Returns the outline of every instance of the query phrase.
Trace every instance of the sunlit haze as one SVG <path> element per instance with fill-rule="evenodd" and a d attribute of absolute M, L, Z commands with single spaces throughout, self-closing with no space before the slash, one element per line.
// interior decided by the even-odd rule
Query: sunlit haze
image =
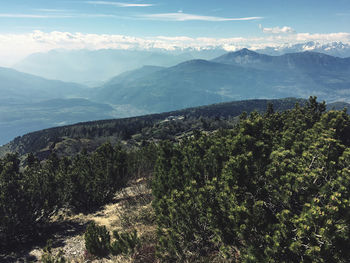
<path fill-rule="evenodd" d="M 176 1 L 165 0 L 161 1 L 154 0 L 124 1 L 89 1 L 77 0 L 73 1 L 14 0 L 10 1 L 2 1 L 0 11 L 0 66 L 10 66 L 31 53 L 46 52 L 53 49 L 160 49 L 169 50 L 189 48 L 200 49 L 222 48 L 226 50 L 235 50 L 245 47 L 257 49 L 269 46 L 274 46 L 312 41 L 323 43 L 335 42 L 350 43 L 350 2 L 346 0 L 332 1 L 297 1 L 234 1 L 230 0 L 210 1 L 188 1 L 184 0 Z"/>

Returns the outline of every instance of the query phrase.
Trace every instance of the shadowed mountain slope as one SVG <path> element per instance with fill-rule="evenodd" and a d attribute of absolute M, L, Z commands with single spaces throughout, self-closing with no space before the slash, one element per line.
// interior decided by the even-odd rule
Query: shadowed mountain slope
<path fill-rule="evenodd" d="M 350 101 L 350 58 L 339 58 L 319 53 L 311 52 L 296 53 L 279 56 L 268 56 L 244 49 L 236 52 L 230 52 L 211 61 L 201 60 L 192 60 L 181 63 L 173 67 L 152 69 L 142 68 L 136 71 L 127 73 L 128 80 L 122 75 L 115 77 L 112 81 L 108 82 L 94 94 L 94 99 L 103 102 L 108 102 L 114 104 L 129 104 L 151 112 L 159 112 L 234 100 L 265 98 L 300 97 L 307 98 L 312 95 L 329 102 L 340 100 Z"/>

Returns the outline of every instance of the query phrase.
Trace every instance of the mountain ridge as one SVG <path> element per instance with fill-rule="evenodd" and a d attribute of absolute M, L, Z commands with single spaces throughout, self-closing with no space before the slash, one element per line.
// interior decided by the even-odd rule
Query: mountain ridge
<path fill-rule="evenodd" d="M 80 84 L 69 82 L 65 82 L 58 80 L 54 80 L 46 79 L 42 77 L 18 71 L 10 68 L 0 67 L 0 77 L 1 85 L 0 89 L 1 99 L 7 98 L 8 99 L 14 98 L 14 96 L 20 97 L 24 97 L 24 101 L 28 101 L 30 97 L 33 101 L 37 101 L 41 99 L 48 99 L 58 97 L 80 96 L 84 96 L 84 92 L 88 90 L 86 86 Z"/>
<path fill-rule="evenodd" d="M 282 55 L 282 54 L 299 52 L 308 51 L 313 51 L 322 53 L 330 55 L 344 58 L 346 57 L 350 57 L 350 45 L 346 43 L 338 42 L 322 43 L 315 41 L 311 41 L 307 42 L 294 44 L 285 44 L 279 45 L 272 47 L 268 47 L 255 49 L 257 52 L 269 55 Z"/>
<path fill-rule="evenodd" d="M 274 73 L 264 71 L 255 69 L 248 69 L 234 65 L 229 65 L 203 60 L 190 60 L 171 67 L 154 72 L 140 79 L 125 83 L 119 83 L 116 85 L 106 85 L 99 89 L 95 97 L 96 100 L 102 102 L 129 104 L 146 110 L 152 112 L 158 112 L 174 110 L 193 106 L 197 106 L 228 101 L 245 99 L 262 98 L 266 92 L 264 89 L 270 89 L 270 82 L 277 86 L 278 80 Z M 264 79 L 267 73 L 269 76 L 269 84 Z M 247 96 L 250 91 L 253 94 L 254 90 L 258 95 Z M 278 97 L 286 97 L 290 94 L 283 93 Z M 246 81 L 240 80 L 244 76 L 246 77 Z M 276 95 L 271 98 L 279 96 Z"/>
<path fill-rule="evenodd" d="M 104 82 L 116 75 L 126 71 L 133 70 L 147 64 L 169 67 L 184 61 L 197 58 L 210 60 L 218 56 L 227 52 L 223 47 L 199 48 L 176 48 L 172 50 L 161 49 L 137 50 L 104 49 L 98 50 L 77 50 L 73 51 L 65 50 L 52 50 L 46 53 L 34 53 L 16 63 L 13 67 L 21 71 L 45 77 L 51 79 L 59 79 L 65 81 L 72 81 L 88 85 L 92 87 L 100 86 Z M 350 57 L 350 45 L 340 42 L 322 43 L 310 41 L 309 42 L 294 44 L 283 44 L 272 47 L 258 48 L 249 45 L 248 48 L 262 54 L 273 55 L 280 55 L 288 53 L 308 51 L 314 51 L 340 57 Z M 105 69 L 102 71 L 100 65 L 105 65 Z M 80 70 L 83 63 L 84 69 Z"/>
<path fill-rule="evenodd" d="M 315 52 L 292 53 L 279 56 L 269 56 L 245 49 L 239 51 L 227 53 L 212 60 L 191 60 L 180 63 L 174 66 L 155 71 L 148 74 L 143 74 L 141 78 L 133 79 L 127 82 L 117 81 L 119 76 L 114 77 L 115 83 L 108 83 L 100 88 L 94 96 L 97 101 L 103 102 L 129 104 L 151 112 L 159 112 L 226 101 L 248 99 L 265 98 L 300 97 L 306 98 L 312 95 L 329 102 L 341 100 L 350 101 L 350 59 L 338 58 Z"/>
<path fill-rule="evenodd" d="M 194 56 L 200 56 L 200 54 L 196 55 L 190 52 L 182 52 L 178 53 L 172 52 L 163 52 L 160 50 L 126 50 L 112 49 L 90 50 L 81 49 L 83 50 L 53 50 L 46 53 L 36 53 L 29 56 L 18 62 L 14 67 L 15 69 L 53 79 L 58 79 L 66 81 L 71 81 L 84 84 L 93 87 L 98 86 L 107 81 L 116 75 L 128 71 L 133 70 L 145 65 L 163 66 L 167 67 L 172 66 L 184 61 L 195 58 Z M 214 51 L 213 55 L 202 55 L 207 58 L 215 57 L 215 54 L 223 54 Z"/>
<path fill-rule="evenodd" d="M 227 53 L 213 60 L 193 59 L 185 61 L 170 67 L 147 66 L 120 74 L 112 78 L 102 86 L 94 89 L 89 89 L 78 84 L 53 81 L 7 69 L 11 73 L 20 75 L 14 84 L 8 88 L 3 84 L 0 90 L 0 98 L 3 123 L 0 129 L 9 131 L 5 141 L 0 142 L 4 143 L 12 135 L 20 135 L 19 125 L 23 123 L 34 130 L 43 128 L 58 123 L 64 124 L 79 120 L 75 118 L 81 115 L 84 122 L 90 113 L 96 119 L 129 116 L 148 113 L 165 112 L 185 108 L 235 100 L 293 97 L 307 98 L 311 95 L 328 102 L 341 101 L 350 101 L 350 58 L 338 58 L 314 52 L 292 53 L 279 56 L 269 56 L 246 49 Z M 68 102 L 67 107 L 52 112 L 51 116 L 55 116 L 54 120 L 45 112 L 51 109 L 44 105 L 41 112 L 38 108 L 38 101 L 62 98 L 70 99 L 80 97 L 99 103 L 92 106 L 78 100 L 79 107 L 73 107 Z M 30 125 L 24 120 L 39 116 L 37 125 L 33 127 L 34 121 Z M 38 91 L 30 87 L 32 77 L 37 81 Z M 107 108 L 101 104 L 109 104 L 114 110 L 100 111 Z M 52 84 L 52 89 L 46 87 L 46 81 Z M 84 107 L 89 114 L 83 115 Z M 20 113 L 20 104 L 25 105 Z M 91 112 L 94 107 L 98 114 Z M 28 102 L 37 104 L 30 106 Z M 30 97 L 34 101 L 27 101 Z M 57 90 L 52 92 L 48 90 Z"/>
<path fill-rule="evenodd" d="M 342 58 L 336 57 L 319 52 L 309 51 L 290 53 L 280 55 L 270 56 L 272 55 L 261 54 L 247 49 L 243 49 L 235 52 L 230 52 L 212 60 L 213 61 L 219 63 L 223 63 L 233 65 L 241 65 L 248 66 L 255 68 L 263 68 L 269 67 L 271 63 L 277 64 L 285 69 L 288 69 L 292 67 L 310 66 L 311 63 L 313 67 L 318 65 L 318 69 L 321 68 L 327 67 L 327 70 L 344 70 L 344 66 L 348 71 L 350 67 L 350 58 Z M 304 64 L 308 61 L 308 65 Z M 336 65 L 338 67 L 333 67 Z"/>
<path fill-rule="evenodd" d="M 103 103 L 88 101 L 87 98 L 91 90 L 85 86 L 75 83 L 68 83 L 56 80 L 50 80 L 37 76 L 21 72 L 8 68 L 0 68 L 0 144 L 4 144 L 17 136 L 31 131 L 64 124 L 103 118 L 122 116 L 112 107 Z"/>
<path fill-rule="evenodd" d="M 183 122 L 198 123 L 203 126 L 187 127 L 186 125 L 178 131 L 174 130 L 174 135 L 180 133 L 188 132 L 194 129 L 202 129 L 212 122 L 220 121 L 220 119 L 234 119 L 244 112 L 249 113 L 253 111 L 264 112 L 267 108 L 268 104 L 271 103 L 276 111 L 282 111 L 290 109 L 294 107 L 296 103 L 303 105 L 307 100 L 292 98 L 286 98 L 282 99 L 268 99 L 236 101 L 216 104 L 198 107 L 194 107 L 181 110 L 127 118 L 93 121 L 51 128 L 29 133 L 22 136 L 17 137 L 9 143 L 0 147 L 0 157 L 10 152 L 17 152 L 21 157 L 30 152 L 37 153 L 38 155 L 46 158 L 49 154 L 54 153 L 61 155 L 69 155 L 77 153 L 84 148 L 88 150 L 93 150 L 105 142 L 119 143 L 124 141 L 132 145 L 136 143 L 142 143 L 146 140 L 154 140 L 159 136 L 163 136 L 157 129 L 164 124 L 170 124 L 164 128 L 168 132 L 170 127 L 181 126 L 178 122 Z M 329 109 L 341 109 L 345 106 L 350 107 L 350 104 L 341 103 L 327 105 Z M 155 129 L 154 135 L 148 135 L 151 130 Z"/>

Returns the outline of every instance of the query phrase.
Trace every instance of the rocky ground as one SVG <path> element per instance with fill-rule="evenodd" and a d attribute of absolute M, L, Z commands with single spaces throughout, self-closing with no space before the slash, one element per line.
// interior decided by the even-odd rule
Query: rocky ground
<path fill-rule="evenodd" d="M 135 262 L 134 258 L 141 258 L 140 253 L 136 251 L 134 255 L 103 258 L 97 258 L 88 254 L 85 248 L 84 237 L 84 232 L 88 224 L 93 221 L 98 225 L 105 226 L 111 233 L 113 230 L 124 231 L 132 231 L 136 229 L 142 244 L 147 244 L 146 249 L 149 253 L 154 253 L 154 247 L 149 245 L 155 242 L 155 233 L 156 229 L 154 221 L 154 216 L 151 204 L 151 192 L 147 184 L 146 180 L 140 179 L 117 193 L 113 201 L 94 213 L 88 214 L 74 214 L 67 210 L 60 211 L 53 219 L 52 232 L 46 240 L 52 239 L 52 255 L 56 255 L 60 253 L 70 262 L 107 262 L 121 262 L 126 263 L 131 262 Z M 20 248 L 14 253 L 0 256 L 0 262 L 40 262 L 44 253 L 45 241 L 42 241 L 31 247 Z M 147 255 L 153 259 L 154 255 Z"/>

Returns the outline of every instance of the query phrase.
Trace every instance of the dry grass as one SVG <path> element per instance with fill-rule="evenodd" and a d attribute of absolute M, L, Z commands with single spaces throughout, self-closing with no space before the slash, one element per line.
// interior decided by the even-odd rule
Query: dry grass
<path fill-rule="evenodd" d="M 137 250 L 134 255 L 128 256 L 112 256 L 109 258 L 97 259 L 87 255 L 85 248 L 83 233 L 78 234 L 74 236 L 68 237 L 62 242 L 62 246 L 53 248 L 53 254 L 57 254 L 59 250 L 62 250 L 65 257 L 71 262 L 118 262 L 122 263 L 139 262 L 139 258 L 143 258 L 145 263 L 155 261 L 149 261 L 154 259 L 154 246 L 156 239 L 156 233 L 155 216 L 151 204 L 151 192 L 147 185 L 146 180 L 140 179 L 130 184 L 130 186 L 117 193 L 112 203 L 106 205 L 97 212 L 90 214 L 72 214 L 67 211 L 63 211 L 55 220 L 62 220 L 86 225 L 90 222 L 94 221 L 97 225 L 105 226 L 111 233 L 113 230 L 124 231 L 132 231 L 136 229 L 141 242 L 140 251 Z M 44 251 L 41 249 L 35 249 L 30 253 L 39 259 Z"/>

